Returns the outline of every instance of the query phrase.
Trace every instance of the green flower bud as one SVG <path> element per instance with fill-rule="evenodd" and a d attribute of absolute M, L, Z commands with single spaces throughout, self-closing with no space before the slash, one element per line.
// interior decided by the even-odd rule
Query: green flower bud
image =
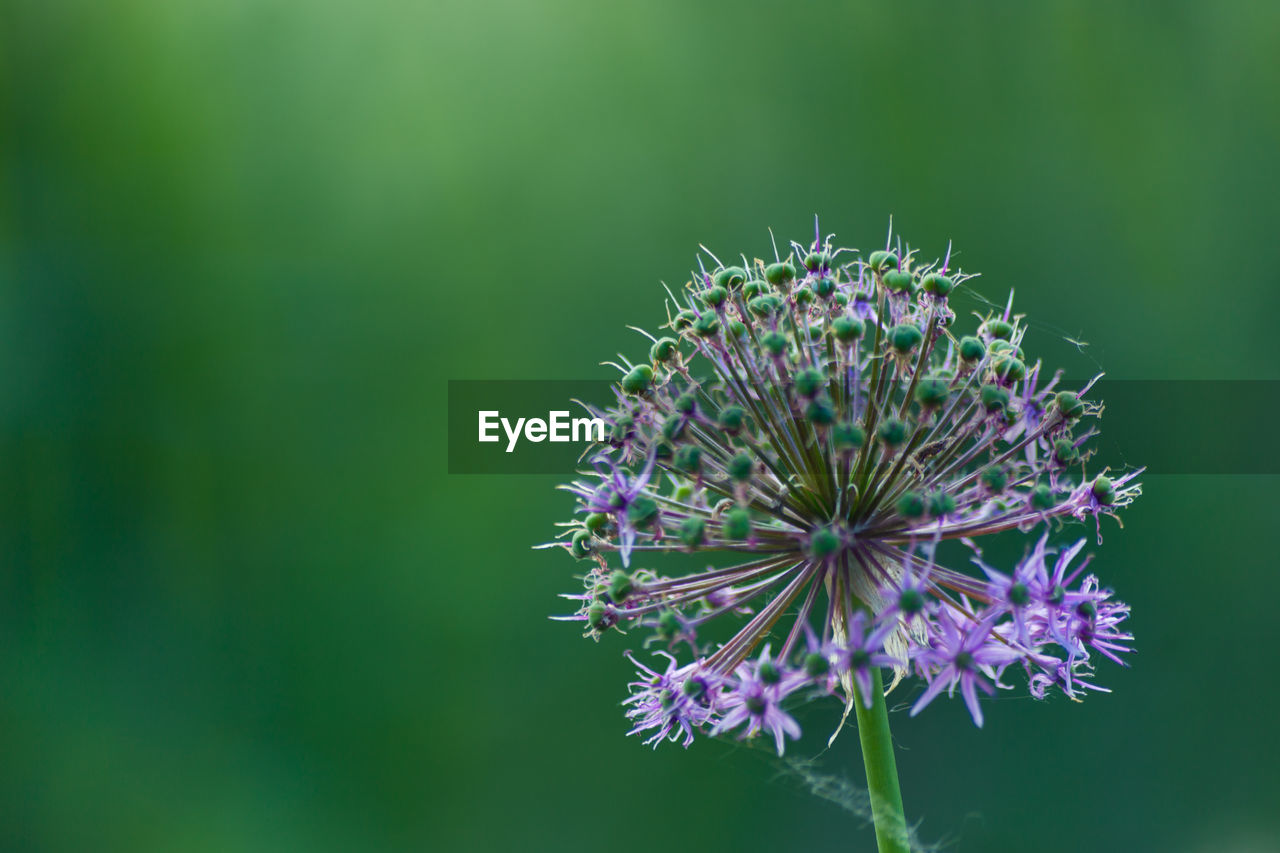
<path fill-rule="evenodd" d="M 586 530 L 576 530 L 571 538 L 570 547 L 570 552 L 575 558 L 580 560 L 589 556 L 593 549 L 591 545 L 591 533 Z"/>
<path fill-rule="evenodd" d="M 900 496 L 896 503 L 896 508 L 899 515 L 907 519 L 916 519 L 925 516 L 926 506 L 924 498 L 919 492 L 907 491 Z"/>
<path fill-rule="evenodd" d="M 842 343 L 850 343 L 857 340 L 863 335 L 865 328 L 863 321 L 857 318 L 846 316 L 841 316 L 832 321 L 832 329 L 835 336 Z"/>
<path fill-rule="evenodd" d="M 1028 605 L 1031 601 L 1030 591 L 1024 583 L 1018 582 L 1011 584 L 1008 593 L 1008 598 L 1010 602 L 1016 606 L 1021 607 Z"/>
<path fill-rule="evenodd" d="M 754 315 L 760 317 L 768 316 L 780 310 L 781 306 L 781 301 L 775 296 L 770 294 L 759 296 L 751 300 L 747 305 L 748 310 Z"/>
<path fill-rule="evenodd" d="M 847 306 L 849 301 L 849 297 L 847 293 L 843 291 L 837 291 L 834 295 L 834 300 L 837 305 L 841 307 Z"/>
<path fill-rule="evenodd" d="M 713 308 L 723 305 L 728 296 L 728 292 L 725 288 L 718 285 L 715 285 L 702 291 L 698 296 L 701 301 L 706 305 Z"/>
<path fill-rule="evenodd" d="M 615 603 L 623 603 L 633 590 L 632 579 L 627 573 L 621 570 L 616 570 L 610 576 L 608 590 L 609 597 Z"/>
<path fill-rule="evenodd" d="M 926 603 L 924 596 L 920 590 L 912 588 L 908 588 L 901 591 L 898 602 L 898 607 L 904 614 L 913 615 L 923 611 Z"/>
<path fill-rule="evenodd" d="M 959 348 L 960 357 L 966 362 L 972 363 L 980 361 L 985 354 L 985 347 L 980 339 L 972 336 L 966 336 L 961 339 Z"/>
<path fill-rule="evenodd" d="M 1032 490 L 1030 496 L 1030 504 L 1034 509 L 1042 511 L 1047 511 L 1053 508 L 1056 504 L 1056 499 L 1049 486 L 1042 484 L 1038 484 Z"/>
<path fill-rule="evenodd" d="M 793 294 L 795 301 L 798 306 L 806 306 L 810 304 L 814 301 L 814 294 L 812 290 L 806 286 L 802 285 L 794 289 Z"/>
<path fill-rule="evenodd" d="M 795 374 L 794 385 L 796 393 L 803 397 L 813 397 L 826 385 L 826 376 L 819 368 L 810 367 L 801 369 Z"/>
<path fill-rule="evenodd" d="M 1100 476 L 1095 479 L 1091 490 L 1093 495 L 1101 505 L 1114 505 L 1117 499 L 1117 493 L 1111 480 L 1105 476 Z"/>
<path fill-rule="evenodd" d="M 985 325 L 985 329 L 988 335 L 993 338 L 1007 340 L 1011 339 L 1015 328 L 1009 323 L 1005 321 L 997 319 L 987 320 Z"/>
<path fill-rule="evenodd" d="M 1060 465 L 1069 465 L 1073 464 L 1079 460 L 1079 453 L 1073 442 L 1067 439 L 1059 439 L 1054 442 L 1054 458 Z"/>
<path fill-rule="evenodd" d="M 697 318 L 697 315 L 690 309 L 683 309 L 675 315 L 672 321 L 672 327 L 679 331 L 689 329 Z"/>
<path fill-rule="evenodd" d="M 621 386 L 624 392 L 633 395 L 642 394 L 649 390 L 654 376 L 652 368 L 647 365 L 637 365 L 621 379 Z"/>
<path fill-rule="evenodd" d="M 813 287 L 815 293 L 818 297 L 826 299 L 831 297 L 836 292 L 836 280 L 828 276 L 824 276 L 815 281 Z"/>
<path fill-rule="evenodd" d="M 674 488 L 673 497 L 677 502 L 687 503 L 692 497 L 694 493 L 693 486 L 687 483 L 681 483 Z"/>
<path fill-rule="evenodd" d="M 890 417 L 881 422 L 877 430 L 877 435 L 881 442 L 889 449 L 894 449 L 903 444 L 906 440 L 909 428 L 905 422 L 895 417 Z"/>
<path fill-rule="evenodd" d="M 687 426 L 688 420 L 685 416 L 678 414 L 674 414 L 667 417 L 663 424 L 662 432 L 665 438 L 669 441 L 677 441 L 684 433 Z"/>
<path fill-rule="evenodd" d="M 754 472 L 755 462 L 751 455 L 744 451 L 737 454 L 729 460 L 726 467 L 731 478 L 738 482 L 745 482 L 751 478 Z"/>
<path fill-rule="evenodd" d="M 917 326 L 910 324 L 900 324 L 890 329 L 888 339 L 892 348 L 902 355 L 906 355 L 916 348 L 923 340 L 923 334 Z"/>
<path fill-rule="evenodd" d="M 1011 381 L 1018 381 L 1024 378 L 1026 373 L 1025 364 L 1017 358 L 1006 355 L 1000 355 L 993 361 L 992 366 L 995 375 L 1002 380 Z"/>
<path fill-rule="evenodd" d="M 860 426 L 850 423 L 836 424 L 832 431 L 832 440 L 837 450 L 844 451 L 855 450 L 861 447 L 865 441 L 865 432 Z"/>
<path fill-rule="evenodd" d="M 597 532 L 604 528 L 608 521 L 608 517 L 602 513 L 590 513 L 585 517 L 584 522 L 586 529 L 593 532 Z"/>
<path fill-rule="evenodd" d="M 1007 484 L 1007 476 L 1004 471 L 997 467 L 992 467 L 984 470 L 980 475 L 980 480 L 984 486 L 992 493 L 999 493 L 1003 491 Z"/>
<path fill-rule="evenodd" d="M 878 273 L 882 273 L 889 269 L 898 267 L 898 258 L 893 252 L 881 250 L 872 252 L 868 258 L 868 264 L 873 271 Z"/>
<path fill-rule="evenodd" d="M 721 429 L 730 434 L 734 435 L 741 431 L 744 425 L 745 417 L 745 411 L 740 407 L 733 404 L 722 409 L 717 418 L 718 423 Z"/>
<path fill-rule="evenodd" d="M 813 425 L 821 427 L 830 426 L 836 420 L 836 412 L 833 406 L 826 400 L 819 398 L 812 399 L 806 408 L 806 417 Z"/>
<path fill-rule="evenodd" d="M 732 540 L 747 540 L 751 537 L 752 521 L 749 512 L 743 507 L 733 507 L 724 514 L 723 521 L 723 531 L 725 538 Z"/>
<path fill-rule="evenodd" d="M 746 271 L 740 267 L 735 266 L 722 269 L 713 274 L 712 280 L 715 285 L 731 290 L 742 285 L 747 279 Z"/>
<path fill-rule="evenodd" d="M 680 619 L 674 610 L 665 609 L 660 611 L 657 617 L 657 621 L 656 632 L 661 639 L 668 641 L 673 640 L 679 633 L 681 629 Z"/>
<path fill-rule="evenodd" d="M 616 623 L 617 618 L 603 602 L 597 600 L 592 602 L 587 609 L 587 623 L 589 627 L 597 631 L 606 631 Z"/>
<path fill-rule="evenodd" d="M 785 262 L 780 262 L 768 265 L 765 269 L 765 278 L 771 284 L 776 286 L 785 284 L 794 280 L 796 276 L 796 270 L 792 264 Z"/>
<path fill-rule="evenodd" d="M 985 384 L 980 388 L 980 397 L 983 406 L 987 412 L 1005 411 L 1009 403 L 1009 394 L 1007 390 L 995 385 Z"/>
<path fill-rule="evenodd" d="M 1077 419 L 1083 415 L 1085 407 L 1084 403 L 1079 399 L 1078 395 L 1070 391 L 1061 391 L 1056 396 L 1055 401 L 1064 418 L 1071 420 Z"/>
<path fill-rule="evenodd" d="M 944 492 L 936 492 L 928 498 L 928 510 L 930 515 L 936 518 L 942 517 L 955 511 L 956 504 L 952 496 Z"/>
<path fill-rule="evenodd" d="M 768 288 L 764 281 L 756 279 L 746 282 L 742 289 L 743 298 L 749 300 L 768 293 Z"/>
<path fill-rule="evenodd" d="M 894 292 L 904 292 L 911 293 L 914 289 L 914 280 L 910 273 L 896 270 L 890 270 L 882 274 L 882 281 L 887 289 Z"/>
<path fill-rule="evenodd" d="M 823 252 L 814 252 L 807 255 L 804 260 L 804 265 L 810 272 L 815 272 L 824 267 L 829 267 L 830 261 L 829 257 Z"/>
<path fill-rule="evenodd" d="M 674 338 L 667 337 L 663 337 L 654 342 L 650 349 L 650 359 L 655 362 L 666 362 L 672 359 L 676 354 L 678 350 L 678 345 Z"/>
<path fill-rule="evenodd" d="M 1089 621 L 1097 617 L 1097 608 L 1095 602 L 1086 600 L 1079 603 L 1076 608 L 1076 614 L 1083 619 Z"/>
<path fill-rule="evenodd" d="M 736 339 L 741 338 L 746 334 L 747 328 L 745 324 L 739 320 L 735 319 L 730 319 L 728 324 L 729 334 Z"/>
<path fill-rule="evenodd" d="M 674 403 L 674 409 L 678 412 L 684 414 L 690 414 L 694 412 L 696 408 L 696 394 L 686 392 L 678 397 Z"/>
<path fill-rule="evenodd" d="M 691 516 L 682 522 L 679 533 L 680 540 L 686 547 L 692 549 L 698 547 L 704 542 L 705 534 L 705 522 L 701 517 Z"/>
<path fill-rule="evenodd" d="M 945 297 L 954 289 L 954 283 L 952 279 L 944 275 L 936 273 L 931 273 L 923 277 L 922 284 L 923 289 L 927 292 L 938 296 Z"/>
<path fill-rule="evenodd" d="M 768 332 L 761 337 L 761 346 L 771 355 L 777 357 L 781 356 L 788 348 L 788 338 L 782 333 L 776 330 Z"/>
<path fill-rule="evenodd" d="M 775 685 L 781 682 L 782 675 L 777 666 L 772 661 L 766 660 L 760 663 L 758 667 L 757 674 L 761 682 L 766 685 Z"/>
<path fill-rule="evenodd" d="M 656 502 L 650 498 L 642 495 L 635 498 L 627 508 L 627 516 L 630 523 L 637 528 L 647 526 L 657 520 L 659 511 Z"/>
<path fill-rule="evenodd" d="M 690 677 L 685 680 L 681 686 L 681 691 L 686 697 L 697 700 L 701 698 L 706 691 L 706 685 L 701 679 Z"/>
<path fill-rule="evenodd" d="M 686 445 L 679 448 L 675 457 L 675 464 L 678 469 L 692 473 L 696 473 L 700 471 L 702 467 L 702 449 L 695 445 Z"/>
<path fill-rule="evenodd" d="M 835 531 L 828 527 L 820 527 L 811 533 L 809 543 L 809 553 L 812 558 L 819 560 L 832 555 L 840 549 L 841 541 L 839 534 Z"/>
<path fill-rule="evenodd" d="M 915 390 L 915 398 L 925 410 L 931 410 L 940 407 L 947 401 L 950 391 L 949 382 L 935 377 L 928 377 L 919 382 Z"/>
<path fill-rule="evenodd" d="M 698 335 L 705 338 L 715 336 L 720 330 L 720 323 L 718 318 L 714 313 L 708 312 L 704 312 L 697 320 L 694 324 L 693 330 Z"/>
<path fill-rule="evenodd" d="M 827 675 L 830 669 L 830 662 L 822 655 L 818 653 L 810 653 L 805 656 L 803 664 L 805 673 L 812 679 L 817 679 Z"/>
<path fill-rule="evenodd" d="M 611 427 L 610 434 L 611 439 L 620 442 L 624 441 L 631 437 L 634 433 L 634 419 L 628 416 L 619 416 Z"/>

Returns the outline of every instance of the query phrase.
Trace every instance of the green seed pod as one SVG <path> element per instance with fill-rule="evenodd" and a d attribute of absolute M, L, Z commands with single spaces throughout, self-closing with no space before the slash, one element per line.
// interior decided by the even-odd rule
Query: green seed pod
<path fill-rule="evenodd" d="M 992 493 L 999 493 L 1003 491 L 1007 484 L 1007 476 L 1003 470 L 997 467 L 992 467 L 984 470 L 980 476 L 980 480 L 986 489 Z"/>
<path fill-rule="evenodd" d="M 834 295 L 834 300 L 837 305 L 841 307 L 847 306 L 849 301 L 849 297 L 847 293 L 843 291 L 837 291 Z"/>
<path fill-rule="evenodd" d="M 688 420 L 685 416 L 678 414 L 672 414 L 666 418 L 663 424 L 662 431 L 665 438 L 669 441 L 676 442 L 684 433 L 687 426 Z"/>
<path fill-rule="evenodd" d="M 814 301 L 814 292 L 808 287 L 802 285 L 794 289 L 793 294 L 795 301 L 798 306 L 806 306 L 810 304 Z"/>
<path fill-rule="evenodd" d="M 788 338 L 782 333 L 776 330 L 768 332 L 761 337 L 761 345 L 771 356 L 780 357 L 788 349 Z"/>
<path fill-rule="evenodd" d="M 1070 391 L 1061 391 L 1056 396 L 1055 401 L 1058 408 L 1066 420 L 1073 420 L 1077 419 L 1083 415 L 1085 407 L 1084 403 L 1079 399 L 1078 395 Z"/>
<path fill-rule="evenodd" d="M 674 401 L 674 407 L 677 412 L 684 414 L 692 414 L 696 409 L 696 396 L 691 393 L 683 393 Z"/>
<path fill-rule="evenodd" d="M 724 514 L 723 523 L 723 533 L 726 538 L 732 540 L 747 540 L 751 537 L 752 527 L 752 522 L 749 512 L 743 507 L 733 507 Z"/>
<path fill-rule="evenodd" d="M 588 531 L 597 532 L 604 528 L 608 521 L 608 517 L 602 513 L 591 513 L 586 516 L 584 520 L 584 525 Z"/>
<path fill-rule="evenodd" d="M 591 543 L 591 533 L 586 530 L 578 530 L 572 535 L 570 545 L 570 552 L 575 558 L 580 560 L 589 556 L 593 550 Z"/>
<path fill-rule="evenodd" d="M 781 307 L 781 302 L 776 296 L 770 295 L 763 295 L 752 299 L 747 305 L 748 310 L 754 315 L 760 317 L 768 316 L 778 311 Z"/>
<path fill-rule="evenodd" d="M 1028 605 L 1031 601 L 1030 591 L 1024 583 L 1016 582 L 1010 585 L 1007 596 L 1010 602 L 1016 606 L 1021 607 Z"/>
<path fill-rule="evenodd" d="M 969 363 L 974 363 L 980 361 L 985 354 L 986 349 L 981 340 L 976 337 L 970 336 L 966 336 L 961 339 L 959 347 L 959 351 L 961 359 Z"/>
<path fill-rule="evenodd" d="M 587 623 L 589 627 L 597 631 L 606 631 L 616 623 L 617 618 L 603 602 L 596 600 L 591 603 L 587 610 Z"/>
<path fill-rule="evenodd" d="M 1097 608 L 1095 602 L 1086 600 L 1079 603 L 1076 608 L 1076 614 L 1086 621 L 1090 621 L 1096 618 L 1097 614 Z"/>
<path fill-rule="evenodd" d="M 768 287 L 765 282 L 755 279 L 747 282 L 742 289 L 743 298 L 749 300 L 768 293 Z"/>
<path fill-rule="evenodd" d="M 672 327 L 679 331 L 689 329 L 697 318 L 697 315 L 690 309 L 683 309 L 675 315 L 672 321 Z"/>
<path fill-rule="evenodd" d="M 686 697 L 696 700 L 701 698 L 705 693 L 707 688 L 705 682 L 699 678 L 691 677 L 685 680 L 681 686 L 681 691 Z"/>
<path fill-rule="evenodd" d="M 729 334 L 736 339 L 741 338 L 746 334 L 747 328 L 745 324 L 739 320 L 735 319 L 730 319 L 728 324 Z"/>
<path fill-rule="evenodd" d="M 983 407 L 987 412 L 1005 411 L 1009 403 L 1009 394 L 1007 390 L 995 385 L 987 384 L 981 387 L 980 396 Z"/>
<path fill-rule="evenodd" d="M 757 675 L 762 683 L 766 685 L 776 685 L 780 683 L 782 678 L 782 674 L 776 665 L 772 661 L 766 660 L 760 663 L 757 670 Z"/>
<path fill-rule="evenodd" d="M 626 600 L 633 590 L 632 578 L 625 571 L 617 570 L 610 575 L 608 590 L 609 597 L 615 604 L 620 604 Z"/>
<path fill-rule="evenodd" d="M 985 329 L 988 335 L 994 339 L 1010 340 L 1012 336 L 1015 328 L 1008 322 L 998 319 L 987 320 L 985 325 Z"/>
<path fill-rule="evenodd" d="M 813 425 L 821 427 L 830 426 L 836 420 L 836 411 L 828 401 L 820 398 L 814 398 L 806 408 L 806 417 Z"/>
<path fill-rule="evenodd" d="M 908 588 L 901 591 L 898 601 L 898 607 L 904 614 L 912 615 L 922 612 L 925 606 L 925 600 L 924 596 L 918 589 L 912 588 Z"/>
<path fill-rule="evenodd" d="M 1073 464 L 1079 460 L 1079 451 L 1069 439 L 1059 439 L 1054 442 L 1054 459 L 1060 464 L 1065 466 Z"/>
<path fill-rule="evenodd" d="M 745 411 L 740 407 L 733 404 L 722 409 L 717 417 L 717 421 L 721 429 L 730 434 L 735 435 L 741 431 L 744 425 L 745 419 Z"/>
<path fill-rule="evenodd" d="M 805 673 L 812 679 L 817 679 L 827 675 L 830 669 L 830 662 L 822 654 L 816 653 L 808 653 L 804 659 L 803 665 Z"/>
<path fill-rule="evenodd" d="M 868 258 L 868 264 L 874 272 L 881 273 L 898 266 L 898 259 L 895 253 L 889 251 L 879 250 L 871 253 Z"/>
<path fill-rule="evenodd" d="M 615 441 L 621 442 L 625 441 L 634 435 L 634 419 L 628 416 L 619 416 L 611 428 L 610 437 Z"/>
<path fill-rule="evenodd" d="M 928 511 L 931 516 L 938 518 L 945 516 L 955 511 L 956 507 L 956 503 L 952 496 L 944 492 L 936 492 L 929 497 L 928 502 Z"/>
<path fill-rule="evenodd" d="M 714 313 L 706 312 L 701 315 L 694 324 L 693 330 L 698 335 L 705 338 L 712 337 L 719 333 L 720 329 L 720 322 L 718 318 Z"/>
<path fill-rule="evenodd" d="M 932 410 L 940 407 L 947 401 L 950 392 L 949 383 L 942 379 L 935 377 L 928 377 L 919 382 L 915 390 L 915 397 L 924 410 Z"/>
<path fill-rule="evenodd" d="M 857 340 L 863 335 L 865 328 L 863 321 L 855 317 L 841 316 L 832 321 L 832 329 L 835 336 L 842 343 L 850 343 Z"/>
<path fill-rule="evenodd" d="M 676 612 L 670 609 L 664 609 L 658 613 L 657 619 L 656 632 L 661 639 L 668 641 L 672 640 L 681 632 L 681 626 L 679 618 Z"/>
<path fill-rule="evenodd" d="M 795 373 L 794 386 L 796 393 L 803 397 L 812 397 L 822 390 L 826 383 L 826 376 L 820 369 L 811 367 L 801 369 Z"/>
<path fill-rule="evenodd" d="M 650 349 L 650 359 L 654 362 L 666 362 L 672 359 L 676 354 L 678 350 L 678 345 L 674 338 L 667 337 L 663 337 L 654 342 Z"/>
<path fill-rule="evenodd" d="M 746 272 L 743 268 L 734 266 L 722 269 L 713 274 L 712 280 L 715 285 L 731 290 L 742 285 L 747 280 L 747 276 Z"/>
<path fill-rule="evenodd" d="M 1032 490 L 1030 496 L 1030 504 L 1034 509 L 1042 511 L 1047 511 L 1053 508 L 1056 504 L 1056 499 L 1049 486 L 1042 484 L 1038 484 Z"/>
<path fill-rule="evenodd" d="M 765 269 L 765 278 L 771 284 L 777 286 L 785 284 L 794 280 L 796 276 L 796 270 L 792 264 L 785 262 L 780 262 L 768 265 Z"/>
<path fill-rule="evenodd" d="M 829 267 L 830 259 L 824 252 L 814 252 L 807 255 L 804 260 L 804 266 L 811 272 L 815 272 L 824 267 Z"/>
<path fill-rule="evenodd" d="M 712 308 L 718 307 L 724 304 L 728 297 L 728 291 L 723 287 L 718 285 L 715 285 L 702 291 L 698 296 L 701 301 L 706 305 Z"/>
<path fill-rule="evenodd" d="M 670 443 L 665 441 L 657 443 L 654 447 L 655 458 L 661 461 L 670 460 L 674 454 L 674 449 Z"/>
<path fill-rule="evenodd" d="M 836 280 L 828 276 L 823 276 L 815 281 L 813 287 L 815 294 L 819 297 L 824 299 L 829 298 L 836 292 Z"/>
<path fill-rule="evenodd" d="M 632 395 L 642 394 L 649 390 L 653 380 L 653 370 L 647 365 L 638 365 L 625 375 L 620 382 L 623 391 Z"/>
<path fill-rule="evenodd" d="M 676 467 L 683 471 L 694 473 L 701 471 L 702 465 L 702 449 L 695 445 L 686 445 L 678 448 L 675 458 Z"/>
<path fill-rule="evenodd" d="M 822 527 L 813 531 L 810 536 L 808 551 L 812 558 L 820 560 L 836 553 L 841 548 L 841 539 L 837 532 L 828 527 Z"/>
<path fill-rule="evenodd" d="M 916 519 L 925 516 L 926 506 L 924 498 L 919 492 L 907 491 L 900 496 L 896 503 L 896 508 L 899 515 L 907 519 Z"/>
<path fill-rule="evenodd" d="M 923 334 L 917 326 L 910 324 L 900 324 L 890 329 L 888 339 L 892 348 L 902 355 L 906 355 L 916 348 L 923 340 Z"/>
<path fill-rule="evenodd" d="M 1111 480 L 1105 476 L 1100 476 L 1095 479 L 1091 489 L 1093 495 L 1101 505 L 1114 505 L 1117 499 L 1117 493 Z"/>
<path fill-rule="evenodd" d="M 1026 370 L 1025 365 L 1022 361 L 1015 357 L 1007 355 L 1000 355 L 992 363 L 992 368 L 996 376 L 1003 381 L 1019 381 L 1025 377 Z"/>
<path fill-rule="evenodd" d="M 627 508 L 628 521 L 637 528 L 646 526 L 656 521 L 659 513 L 658 507 L 655 501 L 642 495 L 635 498 Z"/>
<path fill-rule="evenodd" d="M 890 270 L 882 274 L 882 280 L 886 288 L 891 291 L 900 293 L 904 292 L 909 293 L 914 291 L 915 286 L 913 278 L 909 273 L 896 270 Z"/>
<path fill-rule="evenodd" d="M 877 430 L 877 435 L 880 441 L 889 449 L 894 449 L 903 444 L 906 440 L 908 433 L 908 425 L 903 421 L 895 417 L 890 417 L 881 422 Z"/>
<path fill-rule="evenodd" d="M 850 423 L 836 424 L 832 431 L 832 440 L 837 450 L 844 451 L 856 450 L 862 446 L 865 441 L 865 432 L 860 426 Z"/>
<path fill-rule="evenodd" d="M 701 517 L 691 516 L 682 522 L 679 533 L 680 540 L 687 548 L 694 549 L 701 545 L 705 538 L 705 522 Z"/>
<path fill-rule="evenodd" d="M 681 483 L 674 489 L 673 496 L 674 500 L 686 503 L 691 499 L 694 493 L 693 486 L 687 483 Z"/>
<path fill-rule="evenodd" d="M 754 472 L 755 462 L 751 455 L 744 451 L 737 454 L 728 461 L 726 468 L 731 478 L 738 482 L 745 482 L 751 478 Z"/>
<path fill-rule="evenodd" d="M 938 296 L 945 297 L 953 290 L 954 286 L 952 279 L 944 275 L 936 273 L 931 273 L 923 277 L 921 285 L 923 289 L 927 292 Z"/>

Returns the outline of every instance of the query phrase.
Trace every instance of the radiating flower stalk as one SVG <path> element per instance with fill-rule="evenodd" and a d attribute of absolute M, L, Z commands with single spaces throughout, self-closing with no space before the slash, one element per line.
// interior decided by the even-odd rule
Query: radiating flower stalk
<path fill-rule="evenodd" d="M 726 265 L 711 257 L 668 305 L 669 321 L 638 363 L 619 356 L 615 403 L 607 409 L 588 408 L 608 423 L 608 442 L 584 455 L 590 468 L 568 486 L 578 509 L 556 543 L 590 566 L 573 616 L 593 639 L 611 631 L 647 630 L 646 648 L 658 647 L 646 661 L 628 652 L 637 671 L 624 712 L 645 743 L 692 742 L 697 734 L 770 737 L 779 752 L 802 732 L 791 711 L 805 700 L 838 694 L 856 714 L 880 850 L 907 850 L 907 838 L 881 677 L 921 679 L 913 716 L 942 693 L 960 693 L 976 725 L 984 722 L 979 693 L 992 694 L 1017 672 L 1037 699 L 1056 688 L 1074 699 L 1102 688 L 1092 680 L 1099 656 L 1122 664 L 1132 638 L 1121 626 L 1130 609 L 1086 571 L 1085 539 L 1053 546 L 1050 535 L 1090 516 L 1113 515 L 1140 494 L 1136 474 L 1087 471 L 1101 403 L 1092 397 L 1093 381 L 1071 389 L 1024 354 L 1025 320 L 1008 306 L 959 323 L 949 300 L 970 275 L 950 268 L 950 255 L 928 264 L 896 240 L 864 256 L 816 237 L 808 247 L 793 243 L 788 257 Z M 984 560 L 980 537 L 1005 531 L 1031 534 L 1024 557 L 1003 571 Z M 646 564 L 661 552 L 732 555 L 732 564 L 672 577 Z M 941 542 L 957 539 L 970 554 L 968 571 L 938 561 Z M 732 618 L 742 623 L 730 640 L 707 641 L 704 626 Z"/>

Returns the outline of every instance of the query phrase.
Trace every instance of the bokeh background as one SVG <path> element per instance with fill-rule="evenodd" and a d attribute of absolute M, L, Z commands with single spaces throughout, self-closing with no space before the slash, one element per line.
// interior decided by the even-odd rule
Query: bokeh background
<path fill-rule="evenodd" d="M 682 282 L 700 242 L 726 254 L 765 255 L 769 233 L 807 240 L 815 213 L 848 244 L 875 246 L 889 223 L 932 256 L 954 246 L 994 296 L 1016 286 L 1021 307 L 1089 348 L 1112 378 L 1275 380 L 1279 302 L 1280 5 L 1264 2 L 835 3 L 317 0 L 9 0 L 3 5 L 0 266 L 0 849 L 17 851 L 552 850 L 872 850 L 872 833 L 754 752 L 714 743 L 651 752 L 623 734 L 624 640 L 593 645 L 548 619 L 576 568 L 563 554 L 529 550 L 569 508 L 550 476 L 447 476 L 444 411 L 447 379 L 600 377 L 599 360 L 640 343 L 623 325 L 661 321 L 661 280 Z M 1141 649 L 1131 669 L 1103 674 L 1117 692 L 1085 702 L 990 701 L 986 729 L 975 731 L 958 701 L 894 719 L 906 805 L 922 836 L 961 851 L 1280 850 L 1276 758 L 1275 477 L 1154 475 L 1121 530 L 1111 526 L 1097 566 L 1133 609 Z M 1195 455 L 1211 443 L 1274 442 L 1274 426 L 1220 414 L 1211 429 L 1190 431 L 1152 411 L 1151 438 Z M 821 761 L 859 779 L 856 738 L 846 735 Z M 801 753 L 816 754 L 836 714 L 812 712 Z M 1081 358 L 1054 332 L 1035 339 L 1045 357 Z"/>

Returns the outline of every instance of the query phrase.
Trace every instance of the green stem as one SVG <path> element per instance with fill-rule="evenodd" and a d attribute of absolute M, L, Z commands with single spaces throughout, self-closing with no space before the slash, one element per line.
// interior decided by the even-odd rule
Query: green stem
<path fill-rule="evenodd" d="M 855 696 L 854 704 L 867 779 L 871 809 L 879 853 L 911 853 L 908 838 L 880 669 L 876 666 L 872 671 L 871 706 L 868 710 L 864 705 L 861 696 Z"/>

